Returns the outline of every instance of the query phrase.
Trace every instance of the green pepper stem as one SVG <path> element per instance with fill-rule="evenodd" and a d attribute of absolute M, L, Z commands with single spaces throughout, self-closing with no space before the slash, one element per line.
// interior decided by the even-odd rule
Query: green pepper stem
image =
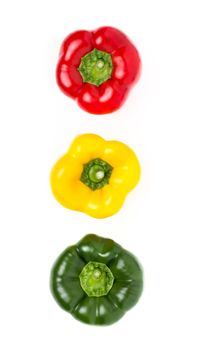
<path fill-rule="evenodd" d="M 114 277 L 111 271 L 106 264 L 105 264 L 98 262 L 90 261 L 89 263 L 85 265 L 81 272 L 79 276 L 80 282 L 82 288 L 89 297 L 98 297 L 103 296 L 108 294 L 113 285 L 114 279 Z"/>
<path fill-rule="evenodd" d="M 94 276 L 95 278 L 99 278 L 101 275 L 101 271 L 99 269 L 95 269 L 94 272 Z"/>

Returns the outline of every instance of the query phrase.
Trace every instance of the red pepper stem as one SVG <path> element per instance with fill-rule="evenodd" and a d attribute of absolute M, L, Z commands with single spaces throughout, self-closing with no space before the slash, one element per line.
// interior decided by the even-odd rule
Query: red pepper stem
<path fill-rule="evenodd" d="M 100 86 L 102 83 L 111 78 L 113 67 L 112 59 L 110 54 L 106 52 L 95 49 L 93 49 L 93 50 L 81 58 L 81 61 L 79 66 L 78 69 L 82 77 L 84 83 L 89 83 L 98 86 Z"/>

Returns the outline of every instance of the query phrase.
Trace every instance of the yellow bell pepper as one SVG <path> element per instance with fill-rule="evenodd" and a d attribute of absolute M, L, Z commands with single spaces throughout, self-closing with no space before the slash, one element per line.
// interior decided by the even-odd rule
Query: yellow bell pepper
<path fill-rule="evenodd" d="M 53 168 L 51 174 L 51 183 L 52 191 L 56 199 L 66 208 L 83 212 L 95 218 L 104 218 L 115 214 L 122 206 L 127 194 L 135 187 L 140 177 L 140 166 L 137 158 L 133 151 L 126 145 L 117 141 L 107 141 L 95 134 L 84 134 L 76 137 L 65 155 L 59 159 Z"/>

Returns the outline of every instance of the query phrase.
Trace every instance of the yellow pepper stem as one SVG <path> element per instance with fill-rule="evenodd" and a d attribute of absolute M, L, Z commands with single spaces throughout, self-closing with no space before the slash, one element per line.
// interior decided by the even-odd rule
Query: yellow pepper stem
<path fill-rule="evenodd" d="M 105 161 L 99 158 L 92 160 L 84 165 L 83 172 L 82 172 L 80 180 L 87 186 L 94 191 L 103 187 L 109 183 L 109 180 L 111 176 L 112 172 L 113 169 L 111 165 Z"/>

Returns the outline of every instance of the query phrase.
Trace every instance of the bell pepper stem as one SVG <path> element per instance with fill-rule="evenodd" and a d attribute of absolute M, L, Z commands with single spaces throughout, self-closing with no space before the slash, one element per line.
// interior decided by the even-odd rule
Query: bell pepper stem
<path fill-rule="evenodd" d="M 101 188 L 108 184 L 111 176 L 112 172 L 113 169 L 111 165 L 105 161 L 99 158 L 92 160 L 84 165 L 83 172 L 82 172 L 80 180 L 93 191 Z"/>
<path fill-rule="evenodd" d="M 101 262 L 90 261 L 84 267 L 81 272 L 79 277 L 81 286 L 82 288 L 88 296 L 94 297 L 98 297 L 102 296 L 107 295 L 111 288 L 112 288 L 114 280 L 114 277 L 111 271 L 106 264 L 100 263 Z"/>
<path fill-rule="evenodd" d="M 95 49 L 93 49 L 93 50 L 81 58 L 81 61 L 78 70 L 80 73 L 82 77 L 84 83 L 89 83 L 94 85 L 99 86 L 106 81 L 111 78 L 113 67 L 112 59 L 110 54 L 106 52 Z"/>

